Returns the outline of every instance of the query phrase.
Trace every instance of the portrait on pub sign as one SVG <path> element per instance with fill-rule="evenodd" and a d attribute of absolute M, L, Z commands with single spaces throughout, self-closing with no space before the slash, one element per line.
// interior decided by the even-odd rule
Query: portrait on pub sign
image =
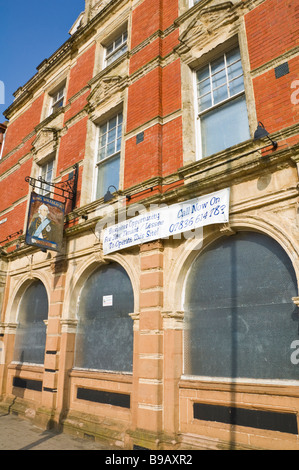
<path fill-rule="evenodd" d="M 45 250 L 61 251 L 63 235 L 64 219 L 64 204 L 60 202 L 44 196 L 42 196 L 32 192 L 31 197 L 28 218 L 26 236 L 26 244 Z"/>

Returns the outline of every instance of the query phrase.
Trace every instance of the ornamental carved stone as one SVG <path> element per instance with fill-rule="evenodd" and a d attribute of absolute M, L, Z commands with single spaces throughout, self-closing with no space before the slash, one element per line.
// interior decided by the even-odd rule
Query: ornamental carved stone
<path fill-rule="evenodd" d="M 119 76 L 110 76 L 101 78 L 99 82 L 92 91 L 89 96 L 88 100 L 91 107 L 94 108 L 99 104 L 105 101 L 111 96 L 116 93 L 123 90 L 127 86 L 127 82 L 126 78 L 123 78 Z"/>

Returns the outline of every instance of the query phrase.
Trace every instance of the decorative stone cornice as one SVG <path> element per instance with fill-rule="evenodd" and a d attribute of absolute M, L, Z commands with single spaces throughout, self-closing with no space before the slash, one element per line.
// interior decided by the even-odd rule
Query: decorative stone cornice
<path fill-rule="evenodd" d="M 62 319 L 60 320 L 61 328 L 61 333 L 66 333 L 73 334 L 77 332 L 78 319 Z"/>
<path fill-rule="evenodd" d="M 183 58 L 188 59 L 190 50 L 196 48 L 202 48 L 202 44 L 208 42 L 210 35 L 214 37 L 217 33 L 228 25 L 234 25 L 239 16 L 238 11 L 232 2 L 229 1 L 205 6 L 199 10 L 195 10 L 196 16 L 190 23 L 184 32 L 179 36 L 180 45 L 176 48 L 176 52 Z"/>
<path fill-rule="evenodd" d="M 105 76 L 107 77 L 102 77 L 98 84 L 94 88 L 91 92 L 88 98 L 89 104 L 92 110 L 99 104 L 105 101 L 111 96 L 116 93 L 123 90 L 128 84 L 128 78 L 119 76 Z"/>
<path fill-rule="evenodd" d="M 32 152 L 37 160 L 41 160 L 43 158 L 56 150 L 58 144 L 59 130 L 55 128 L 47 128 L 47 127 L 40 130 L 32 144 Z"/>
<path fill-rule="evenodd" d="M 163 311 L 162 314 L 163 322 L 163 326 L 164 330 L 179 330 L 183 329 L 184 325 L 184 312 L 182 311 Z"/>
<path fill-rule="evenodd" d="M 18 323 L 14 322 L 0 322 L 0 334 L 15 334 L 16 332 L 17 326 L 18 328 Z"/>
<path fill-rule="evenodd" d="M 140 316 L 140 312 L 133 312 L 128 314 L 132 319 L 134 323 L 133 324 L 133 331 L 139 331 Z"/>

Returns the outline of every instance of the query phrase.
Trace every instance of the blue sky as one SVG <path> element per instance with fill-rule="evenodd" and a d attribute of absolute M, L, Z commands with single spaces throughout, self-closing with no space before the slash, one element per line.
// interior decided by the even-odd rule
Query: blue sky
<path fill-rule="evenodd" d="M 84 10 L 85 0 L 15 0 L 10 2 L 6 0 L 0 0 L 0 119 L 0 123 L 5 121 L 3 113 L 14 100 L 12 93 L 22 86 L 37 72 L 36 67 L 45 59 L 49 57 L 70 37 L 68 32 L 79 15 Z M 2 83 L 4 83 L 5 92 L 4 97 L 6 103 L 2 104 Z"/>

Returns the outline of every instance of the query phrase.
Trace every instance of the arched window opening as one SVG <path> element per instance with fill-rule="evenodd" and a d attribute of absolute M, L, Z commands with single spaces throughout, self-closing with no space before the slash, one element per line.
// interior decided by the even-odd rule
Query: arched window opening
<path fill-rule="evenodd" d="M 20 302 L 18 318 L 18 326 L 16 331 L 16 335 L 14 353 L 14 361 L 23 363 L 40 364 L 44 364 L 44 358 L 46 338 L 46 326 L 45 321 L 48 317 L 48 298 L 46 290 L 42 282 L 37 280 L 30 284 L 24 293 Z"/>
<path fill-rule="evenodd" d="M 295 272 L 290 259 L 278 243 L 270 237 L 255 232 L 241 232 L 235 235 L 217 241 L 206 249 L 193 263 L 187 279 L 185 294 L 185 374 L 210 377 L 269 379 L 283 379 L 290 380 L 299 379 L 299 369 L 291 359 L 293 342 L 299 339 L 298 322 L 298 311 L 291 299 L 297 296 L 297 282 Z"/>
<path fill-rule="evenodd" d="M 125 270 L 115 262 L 96 270 L 87 280 L 81 292 L 78 311 L 79 320 L 76 340 L 75 367 L 86 369 L 125 372 L 131 372 L 133 368 L 133 321 L 129 315 L 134 309 L 134 300 L 131 282 Z"/>

